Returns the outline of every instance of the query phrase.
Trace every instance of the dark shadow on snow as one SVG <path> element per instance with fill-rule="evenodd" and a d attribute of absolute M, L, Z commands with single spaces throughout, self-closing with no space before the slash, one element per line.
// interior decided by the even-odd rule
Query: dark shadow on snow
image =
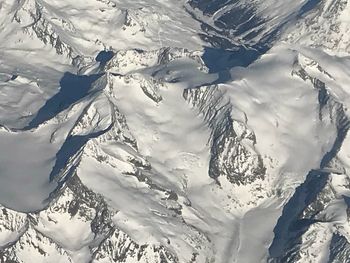
<path fill-rule="evenodd" d="M 96 61 L 99 62 L 100 62 L 100 66 L 103 66 L 109 61 L 113 58 L 114 54 L 114 52 L 110 51 L 101 51 L 96 57 Z"/>
<path fill-rule="evenodd" d="M 283 262 L 282 256 L 283 257 L 288 248 L 292 247 L 294 242 L 297 241 L 301 234 L 303 234 L 311 224 L 316 221 L 312 219 L 306 219 L 300 218 L 306 207 L 314 201 L 318 194 L 325 186 L 327 182 L 329 174 L 318 170 L 312 170 L 307 176 L 305 182 L 298 187 L 292 197 L 284 207 L 281 215 L 274 230 L 275 236 L 272 244 L 269 249 L 270 256 L 279 262 Z"/>
<path fill-rule="evenodd" d="M 259 51 L 255 49 L 248 49 L 242 46 L 237 48 L 237 50 L 229 50 L 207 47 L 205 47 L 204 52 L 202 58 L 205 64 L 209 69 L 209 73 L 215 73 L 223 71 L 228 70 L 234 67 L 247 67 L 253 62 L 261 55 L 263 51 Z"/>
<path fill-rule="evenodd" d="M 298 15 L 298 18 L 300 18 L 304 16 L 311 11 L 317 7 L 321 2 L 321 0 L 310 0 L 306 2 L 301 8 Z"/>
<path fill-rule="evenodd" d="M 209 84 L 218 84 L 227 82 L 231 80 L 230 69 L 237 67 L 247 67 L 255 61 L 262 55 L 265 50 L 260 52 L 259 50 L 253 49 L 248 49 L 242 46 L 234 50 L 228 50 L 216 48 L 206 47 L 204 49 L 204 53 L 202 59 L 206 66 L 209 70 L 209 73 L 218 73 L 218 79 Z"/>
<path fill-rule="evenodd" d="M 86 135 L 81 135 L 69 136 L 64 143 L 56 155 L 56 161 L 54 166 L 50 174 L 50 181 L 54 180 L 63 168 L 67 167 L 70 158 L 74 156 L 79 153 L 79 152 L 90 139 L 96 138 L 103 134 L 107 132 L 111 129 L 113 124 L 111 124 L 107 129 L 90 134 Z M 75 170 L 76 166 L 74 164 L 69 170 L 66 179 L 68 179 L 71 172 Z"/>
<path fill-rule="evenodd" d="M 92 83 L 98 79 L 102 74 L 96 74 L 87 76 L 83 75 L 77 75 L 67 72 L 66 72 L 60 81 L 60 89 L 58 93 L 48 100 L 45 104 L 38 112 L 35 117 L 28 125 L 24 130 L 32 129 L 37 127 L 41 124 L 52 118 L 62 111 L 66 109 L 70 106 L 84 97 L 88 94 L 92 86 Z"/>
<path fill-rule="evenodd" d="M 209 16 L 213 15 L 224 6 L 231 4 L 232 8 L 225 13 L 215 21 L 215 27 L 212 26 L 197 18 L 194 14 L 190 12 L 193 18 L 200 22 L 203 30 L 207 34 L 200 34 L 201 38 L 212 45 L 212 47 L 205 47 L 205 51 L 202 57 L 205 64 L 209 69 L 210 73 L 218 73 L 219 77 L 213 84 L 225 83 L 231 80 L 229 70 L 235 67 L 247 67 L 268 51 L 283 30 L 286 25 L 302 17 L 316 7 L 322 0 L 309 0 L 302 6 L 298 12 L 278 25 L 260 39 L 258 43 L 252 44 L 251 42 L 264 28 L 262 25 L 267 22 L 265 17 L 258 17 L 256 7 L 252 5 L 243 5 L 236 1 L 230 0 L 192 0 L 188 2 L 194 9 L 198 9 L 202 11 L 204 15 Z M 244 44 L 237 46 L 233 40 L 236 36 L 243 36 L 242 40 Z M 251 32 L 245 35 L 245 32 Z"/>
<path fill-rule="evenodd" d="M 329 152 L 324 155 L 320 163 L 320 170 L 313 170 L 307 175 L 306 179 L 296 190 L 292 197 L 285 206 L 274 230 L 275 237 L 269 249 L 270 256 L 274 261 L 270 262 L 285 262 L 286 259 L 292 251 L 293 247 L 297 247 L 297 244 L 304 233 L 312 222 L 313 218 L 308 218 L 308 224 L 300 224 L 302 219 L 301 216 L 303 212 L 316 198 L 319 193 L 323 190 L 327 183 L 330 173 L 323 170 L 328 167 L 332 161 L 337 155 L 343 143 L 350 128 L 350 121 L 345 113 L 343 106 L 341 105 L 338 109 L 338 115 L 336 119 L 337 136 L 333 145 Z M 348 198 L 343 199 L 348 205 L 349 201 Z M 320 102 L 324 101 L 324 98 L 320 100 Z"/>

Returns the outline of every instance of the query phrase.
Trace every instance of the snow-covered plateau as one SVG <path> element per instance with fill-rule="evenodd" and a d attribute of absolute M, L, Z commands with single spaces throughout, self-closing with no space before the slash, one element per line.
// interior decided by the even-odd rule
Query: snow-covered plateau
<path fill-rule="evenodd" d="M 0 263 L 108 263 L 112 262 L 169 263 L 349 263 L 350 257 L 350 113 L 350 0 L 149 0 L 145 1 L 111 0 L 0 0 Z"/>

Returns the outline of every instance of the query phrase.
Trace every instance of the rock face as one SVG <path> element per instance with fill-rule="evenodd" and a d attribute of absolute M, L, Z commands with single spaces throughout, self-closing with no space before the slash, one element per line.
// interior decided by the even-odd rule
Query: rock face
<path fill-rule="evenodd" d="M 333 0 L 329 1 L 318 1 L 320 2 L 310 15 L 296 24 L 297 30 L 294 30 L 287 35 L 287 41 L 296 42 L 300 41 L 314 47 L 323 48 L 331 52 L 334 51 L 349 52 L 349 22 L 347 17 L 349 16 L 350 8 L 349 2 L 345 0 L 341 1 L 336 1 Z M 309 34 L 311 30 L 313 34 Z"/>
<path fill-rule="evenodd" d="M 74 65 L 78 65 L 82 62 L 82 58 L 79 53 L 75 49 L 63 40 L 67 38 L 63 31 L 67 31 L 71 33 L 75 32 L 74 26 L 68 21 L 63 18 L 58 18 L 59 27 L 55 24 L 51 22 L 50 14 L 50 10 L 45 6 L 35 0 L 24 0 L 18 8 L 14 14 L 14 20 L 20 24 L 24 32 L 30 35 L 35 35 L 39 39 L 46 45 L 50 45 L 56 50 L 57 54 L 63 54 L 67 56 L 71 60 Z"/>
<path fill-rule="evenodd" d="M 232 1 L 214 0 L 216 1 L 196 0 L 192 0 L 188 2 L 188 10 L 192 13 L 194 17 L 202 22 L 202 29 L 207 33 L 202 35 L 203 38 L 211 42 L 218 47 L 232 48 L 232 46 L 238 46 L 242 45 L 246 47 L 253 47 L 263 52 L 273 42 L 277 39 L 282 30 L 298 16 L 300 16 L 306 12 L 306 6 L 311 5 L 307 2 L 318 2 L 316 1 L 306 1 L 288 2 L 288 7 L 283 7 L 284 4 L 274 0 L 265 1 L 255 0 Z"/>
<path fill-rule="evenodd" d="M 0 262 L 72 262 L 76 263 L 95 262 L 193 263 L 328 262 L 340 263 L 348 261 L 350 245 L 349 204 L 350 190 L 349 171 L 349 81 L 348 0 L 297 1 L 257 0 L 225 1 L 219 0 L 159 1 L 90 0 L 86 1 L 6 0 L 0 3 L 0 163 Z"/>
<path fill-rule="evenodd" d="M 86 188 L 77 177 L 73 175 L 57 194 L 57 198 L 42 212 L 29 214 L 25 216 L 5 208 L 2 209 L 2 216 L 7 218 L 2 221 L 18 225 L 2 225 L 3 232 L 8 232 L 8 236 L 13 238 L 2 246 L 1 258 L 2 262 L 27 262 L 33 260 L 38 262 L 126 262 L 131 259 L 136 259 L 141 262 L 177 262 L 176 258 L 169 253 L 164 247 L 151 246 L 146 244 L 140 245 L 131 240 L 129 236 L 116 228 L 112 221 L 113 214 L 117 212 L 110 209 L 102 198 Z"/>
<path fill-rule="evenodd" d="M 261 157 L 254 148 L 256 141 L 255 135 L 247 126 L 245 120 L 241 121 L 233 119 L 234 113 L 233 108 L 229 101 L 225 101 L 224 94 L 219 90 L 217 86 L 210 86 L 197 89 L 188 89 L 184 91 L 184 98 L 194 107 L 199 111 L 208 125 L 212 130 L 209 143 L 211 144 L 211 156 L 208 173 L 210 177 L 215 179 L 221 176 L 226 176 L 230 182 L 239 185 L 241 184 L 246 185 L 258 179 L 263 179 L 266 171 Z"/>
<path fill-rule="evenodd" d="M 327 89 L 325 82 L 309 74 L 318 74 L 331 79 L 333 77 L 316 62 L 300 54 L 298 59 L 295 63 L 293 73 L 306 81 L 310 81 L 318 91 L 319 109 L 319 119 L 323 122 L 330 122 L 332 126 L 335 126 L 337 133 L 333 146 L 325 155 L 319 164 L 321 169 L 311 171 L 307 176 L 306 180 L 296 191 L 294 195 L 284 209 L 284 211 L 275 229 L 275 239 L 270 248 L 272 257 L 271 262 L 303 262 L 307 260 L 318 262 L 322 262 L 327 259 L 330 262 L 337 262 L 336 257 L 343 257 L 337 246 L 343 246 L 346 244 L 339 242 L 333 240 L 342 238 L 338 235 L 349 235 L 342 230 L 347 228 L 348 220 L 348 212 L 347 197 L 343 195 L 349 185 L 346 167 L 342 163 L 339 159 L 338 154 L 343 144 L 346 143 L 350 122 L 344 108 L 344 105 L 331 95 Z M 312 67 L 317 71 L 310 73 Z M 337 213 L 333 210 L 338 209 Z M 323 251 L 327 251 L 326 255 Z"/>

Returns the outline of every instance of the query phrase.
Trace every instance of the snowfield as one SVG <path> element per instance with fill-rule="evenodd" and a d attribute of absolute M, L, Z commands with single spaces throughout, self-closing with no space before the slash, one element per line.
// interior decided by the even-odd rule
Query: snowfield
<path fill-rule="evenodd" d="M 259 0 L 225 1 L 221 0 L 159 1 L 90 0 L 86 1 L 2 0 L 0 7 L 0 262 L 72 262 L 76 263 L 141 262 L 295 263 L 346 263 L 350 255 L 350 221 L 348 213 L 350 202 L 349 160 L 350 96 L 349 22 L 350 2 L 346 0 L 263 1 Z"/>

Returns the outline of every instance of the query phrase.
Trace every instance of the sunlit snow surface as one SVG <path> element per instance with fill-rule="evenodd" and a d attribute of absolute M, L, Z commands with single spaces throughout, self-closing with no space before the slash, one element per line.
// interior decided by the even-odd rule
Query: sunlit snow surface
<path fill-rule="evenodd" d="M 230 1 L 153 1 L 96 0 L 82 1 L 4 0 L 0 7 L 0 204 L 14 211 L 27 212 L 42 211 L 38 218 L 29 222 L 27 227 L 3 231 L 0 235 L 0 249 L 17 240 L 34 238 L 38 233 L 49 239 L 41 249 L 48 254 L 34 256 L 35 262 L 63 262 L 69 258 L 76 262 L 110 262 L 96 257 L 102 237 L 96 237 L 89 222 L 79 217 L 50 210 L 51 215 L 45 214 L 54 201 L 63 211 L 75 193 L 59 196 L 72 176 L 78 176 L 85 187 L 104 199 L 111 214 L 113 226 L 141 245 L 163 246 L 181 262 L 223 262 L 251 263 L 266 262 L 268 257 L 281 257 L 294 248 L 291 241 L 302 240 L 298 250 L 299 262 L 328 262 L 333 232 L 350 239 L 350 227 L 347 215 L 348 198 L 349 140 L 347 136 L 347 108 L 350 104 L 348 83 L 350 79 L 348 2 L 344 1 L 262 1 L 258 0 Z M 290 231 L 314 208 L 311 198 L 327 204 L 315 218 L 320 221 L 301 230 L 297 240 Z M 305 178 L 318 173 L 327 176 L 322 189 L 310 198 L 304 189 L 317 189 Z M 35 248 L 28 241 L 14 252 L 24 262 L 33 262 Z M 218 178 L 214 178 L 211 170 L 215 153 L 220 153 Z M 220 99 L 205 100 L 204 93 L 212 89 Z M 326 202 L 321 198 L 328 188 L 332 190 L 332 198 Z M 252 168 L 260 160 L 265 168 L 257 172 Z M 212 123 L 222 128 L 222 132 L 216 133 Z M 25 226 L 22 213 L 16 220 Z M 199 96 L 185 98 L 185 91 Z M 299 209 L 300 215 L 288 215 Z"/>

